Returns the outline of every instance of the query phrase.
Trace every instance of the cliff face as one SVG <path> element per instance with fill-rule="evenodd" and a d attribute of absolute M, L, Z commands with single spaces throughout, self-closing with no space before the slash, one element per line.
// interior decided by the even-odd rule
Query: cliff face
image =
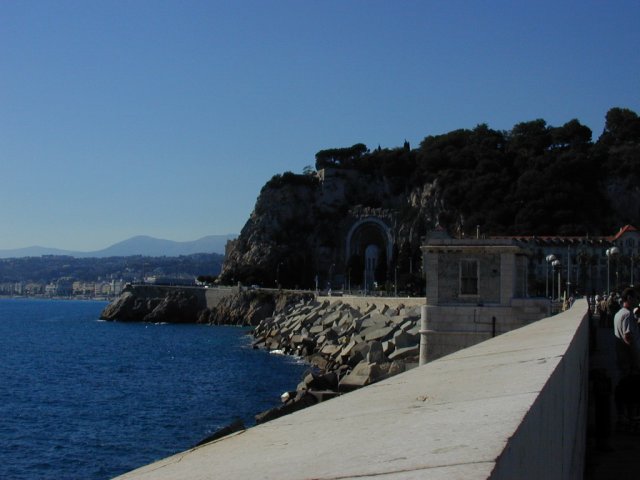
<path fill-rule="evenodd" d="M 338 278 L 333 284 L 346 285 L 358 271 L 361 276 L 371 275 L 371 284 L 401 276 L 396 283 L 408 285 L 420 262 L 420 240 L 438 225 L 454 236 L 475 235 L 478 227 L 482 235 L 609 235 L 625 224 L 640 224 L 640 117 L 626 109 L 614 108 L 608 112 L 605 130 L 597 142 L 592 142 L 592 132 L 574 119 L 559 127 L 552 127 L 540 119 L 515 125 L 511 131 L 495 131 L 482 124 L 471 130 L 463 129 L 425 138 L 418 148 L 377 149 L 371 152 L 361 143 L 348 148 L 319 151 L 316 155 L 317 171 L 302 175 L 287 173 L 273 177 L 262 189 L 250 218 L 228 253 L 221 274 L 222 282 L 310 288 Z M 365 250 L 371 244 L 378 249 L 378 264 L 385 264 L 386 271 L 363 273 Z M 372 228 L 357 231 L 368 218 Z M 350 239 L 360 242 L 355 249 Z"/>
<path fill-rule="evenodd" d="M 359 219 L 374 217 L 384 219 L 392 228 L 397 251 L 404 249 L 416 256 L 414 265 L 418 265 L 420 237 L 435 225 L 444 208 L 437 185 L 431 183 L 410 187 L 395 180 L 352 170 L 329 170 L 306 176 L 304 184 L 271 181 L 261 191 L 252 214 L 228 253 L 221 275 L 224 282 L 234 284 L 238 281 L 248 284 L 258 283 L 265 287 L 274 287 L 279 284 L 288 287 L 313 288 L 318 271 L 328 271 L 332 264 L 336 272 L 343 271 L 349 258 L 344 245 L 349 228 Z"/>
<path fill-rule="evenodd" d="M 196 323 L 200 321 L 201 312 L 206 310 L 206 303 L 203 290 L 188 288 L 155 288 L 151 286 L 137 287 L 130 287 L 104 309 L 100 318 L 105 320 L 132 321 L 139 321 L 157 323 Z"/>
<path fill-rule="evenodd" d="M 258 198 L 255 208 L 237 240 L 233 243 L 223 266 L 221 277 L 225 283 L 259 284 L 265 287 L 275 287 L 279 284 L 287 287 L 314 288 L 317 272 L 328 272 L 333 264 L 336 272 L 345 270 L 348 257 L 344 250 L 344 242 L 350 227 L 360 218 L 373 217 L 386 217 L 393 226 L 395 253 L 417 267 L 420 263 L 419 247 L 424 236 L 439 223 L 446 223 L 449 232 L 455 235 L 464 228 L 465 214 L 445 201 L 440 180 L 399 189 L 390 184 L 390 180 L 356 172 L 320 172 L 308 185 L 266 184 Z M 595 231 L 613 232 L 623 224 L 640 224 L 640 188 L 621 178 L 607 178 L 601 182 L 597 191 L 592 191 L 590 195 L 601 197 L 596 210 L 592 212 Z M 545 234 L 563 233 L 546 231 Z"/>

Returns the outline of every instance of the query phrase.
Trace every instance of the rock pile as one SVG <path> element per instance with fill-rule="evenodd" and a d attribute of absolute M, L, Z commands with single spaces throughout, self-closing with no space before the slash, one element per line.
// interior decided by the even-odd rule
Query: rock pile
<path fill-rule="evenodd" d="M 302 301 L 287 307 L 281 312 L 260 322 L 254 330 L 254 348 L 263 348 L 281 353 L 300 356 L 310 363 L 312 369 L 294 391 L 283 394 L 283 405 L 257 415 L 256 422 L 261 423 L 332 397 L 370 384 L 401 372 L 416 365 L 419 357 L 420 306 L 391 308 L 386 305 L 380 307 L 370 303 L 364 309 L 355 308 L 339 301 L 332 304 L 328 302 Z"/>

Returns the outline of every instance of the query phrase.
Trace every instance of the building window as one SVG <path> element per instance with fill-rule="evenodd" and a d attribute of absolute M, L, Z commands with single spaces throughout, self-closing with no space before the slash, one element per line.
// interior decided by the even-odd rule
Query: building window
<path fill-rule="evenodd" d="M 460 295 L 478 295 L 478 260 L 461 260 L 460 265 Z"/>

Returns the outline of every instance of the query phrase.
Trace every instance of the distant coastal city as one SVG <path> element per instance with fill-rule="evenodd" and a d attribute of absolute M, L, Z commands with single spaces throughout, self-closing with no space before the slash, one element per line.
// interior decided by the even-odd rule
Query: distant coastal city
<path fill-rule="evenodd" d="M 126 284 L 122 279 L 115 280 L 90 282 L 75 281 L 71 278 L 62 278 L 52 282 L 45 284 L 34 282 L 27 283 L 23 282 L 6 282 L 0 284 L 0 295 L 9 296 L 48 297 L 72 297 L 80 299 L 110 299 L 119 295 Z"/>
<path fill-rule="evenodd" d="M 0 259 L 0 296 L 24 297 L 92 299 L 112 299 L 118 296 L 126 285 L 137 283 L 172 285 L 194 285 L 198 283 L 198 277 L 212 277 L 219 273 L 223 256 L 218 254 L 195 254 L 173 257 L 159 257 L 137 256 L 98 258 L 78 258 L 67 256 L 49 255 L 34 257 Z"/>

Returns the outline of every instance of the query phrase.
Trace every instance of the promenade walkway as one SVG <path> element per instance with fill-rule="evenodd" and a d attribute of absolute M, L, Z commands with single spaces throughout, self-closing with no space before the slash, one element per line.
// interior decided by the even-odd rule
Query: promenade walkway
<path fill-rule="evenodd" d="M 640 431 L 634 432 L 628 430 L 617 425 L 615 408 L 612 395 L 609 398 L 609 409 L 608 422 L 609 436 L 600 445 L 596 442 L 595 433 L 594 405 L 595 401 L 594 395 L 595 391 L 590 391 L 591 414 L 590 418 L 591 434 L 589 438 L 585 474 L 585 480 L 636 480 L 640 478 Z M 596 339 L 595 348 L 590 351 L 590 369 L 598 368 L 606 372 L 609 378 L 615 379 L 617 375 L 615 364 L 615 349 L 613 329 L 598 327 L 596 331 Z"/>

